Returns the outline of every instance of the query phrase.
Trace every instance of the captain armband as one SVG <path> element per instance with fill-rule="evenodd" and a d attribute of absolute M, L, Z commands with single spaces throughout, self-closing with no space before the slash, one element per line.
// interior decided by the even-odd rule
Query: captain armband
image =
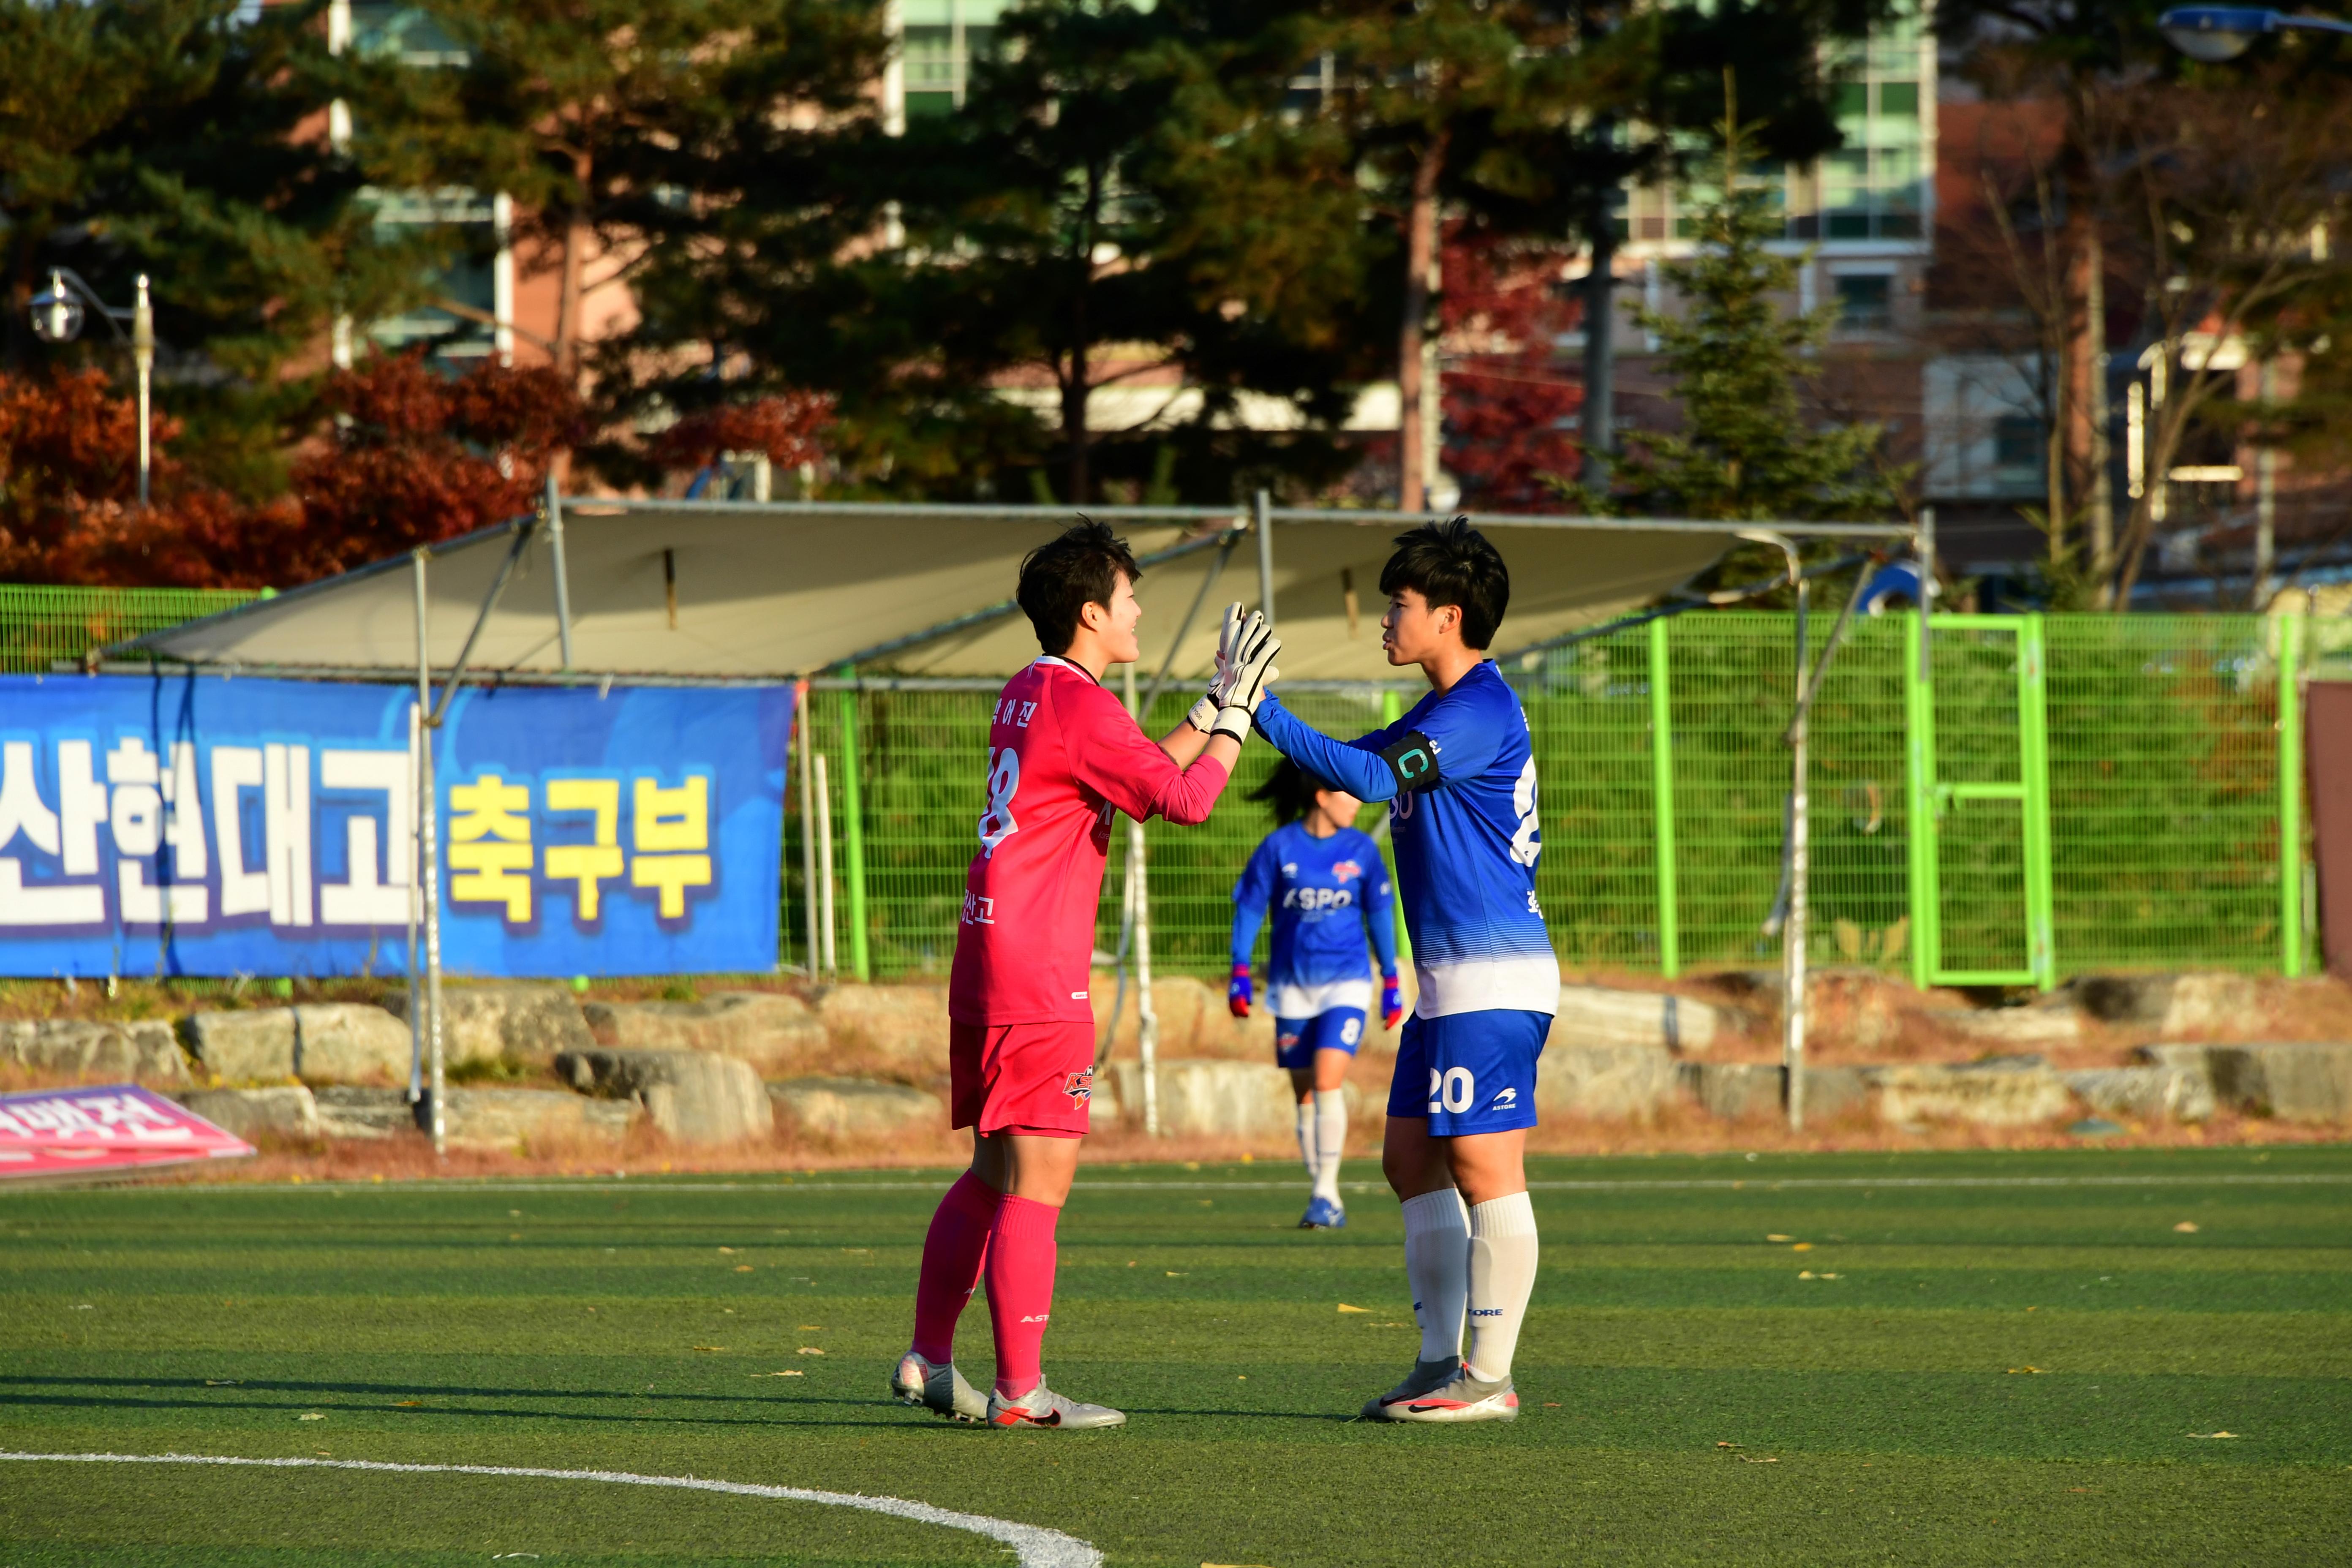
<path fill-rule="evenodd" d="M 1433 789 L 1443 782 L 1435 743 L 1419 731 L 1409 731 L 1377 753 L 1389 766 L 1400 794 Z"/>

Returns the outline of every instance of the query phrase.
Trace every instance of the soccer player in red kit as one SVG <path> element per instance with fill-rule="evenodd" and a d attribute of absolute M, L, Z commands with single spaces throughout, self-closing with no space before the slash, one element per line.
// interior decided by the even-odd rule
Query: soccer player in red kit
<path fill-rule="evenodd" d="M 1084 521 L 1024 559 L 1016 595 L 1045 654 L 1004 686 L 991 724 L 987 795 L 963 900 L 950 986 L 952 1125 L 975 1129 L 973 1163 L 938 1205 L 922 1254 L 911 1346 L 890 1378 L 894 1394 L 948 1417 L 1002 1426 L 1076 1429 L 1124 1424 L 1122 1412 L 1066 1399 L 1045 1386 L 1040 1362 L 1056 1267 L 1055 1228 L 1089 1121 L 1096 1027 L 1088 991 L 1097 910 L 1115 812 L 1194 826 L 1205 820 L 1231 774 L 1278 645 L 1260 617 L 1228 610 L 1214 683 L 1175 731 L 1155 743 L 1101 681 L 1108 666 L 1139 658 L 1138 566 L 1124 542 L 1102 524 Z M 992 1395 L 983 1401 L 952 1365 L 953 1331 L 963 1306 L 984 1278 L 993 1326 L 997 1368 Z"/>

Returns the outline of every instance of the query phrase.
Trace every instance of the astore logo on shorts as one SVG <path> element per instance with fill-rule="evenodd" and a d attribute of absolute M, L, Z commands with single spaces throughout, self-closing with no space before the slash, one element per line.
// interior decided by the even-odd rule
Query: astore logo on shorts
<path fill-rule="evenodd" d="M 1068 1074 L 1063 1092 L 1075 1101 L 1090 1101 L 1094 1068 L 1090 1068 Z"/>

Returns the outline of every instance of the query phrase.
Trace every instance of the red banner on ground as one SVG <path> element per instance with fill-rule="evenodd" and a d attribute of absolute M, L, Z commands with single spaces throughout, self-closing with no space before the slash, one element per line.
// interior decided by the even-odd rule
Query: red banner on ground
<path fill-rule="evenodd" d="M 0 1095 L 0 1177 L 88 1175 L 125 1169 L 139 1169 L 204 1159 L 249 1156 L 257 1151 L 250 1145 L 167 1099 L 131 1084 Z"/>

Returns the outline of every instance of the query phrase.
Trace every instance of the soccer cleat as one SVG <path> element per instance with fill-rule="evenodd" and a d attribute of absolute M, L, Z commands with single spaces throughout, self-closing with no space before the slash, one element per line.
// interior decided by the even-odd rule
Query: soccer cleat
<path fill-rule="evenodd" d="M 1434 1423 L 1462 1423 L 1491 1420 L 1514 1421 L 1518 1412 L 1518 1399 L 1508 1377 L 1490 1382 L 1474 1377 L 1465 1366 L 1450 1383 L 1436 1390 L 1387 1405 L 1384 1413 L 1386 1420 Z"/>
<path fill-rule="evenodd" d="M 1081 1430 L 1115 1426 L 1126 1424 L 1127 1415 L 1110 1407 L 1073 1401 L 1050 1391 L 1041 1380 L 1037 1386 L 1022 1395 L 1012 1399 L 994 1392 L 987 1402 L 987 1421 L 994 1426 Z"/>
<path fill-rule="evenodd" d="M 1344 1228 L 1347 1223 L 1346 1212 L 1339 1203 L 1318 1195 L 1312 1198 L 1298 1224 L 1298 1228 L 1314 1229 L 1332 1229 Z"/>
<path fill-rule="evenodd" d="M 890 1380 L 891 1392 L 902 1404 L 927 1408 L 946 1419 L 974 1424 L 987 1419 L 989 1401 L 965 1380 L 952 1363 L 931 1363 L 910 1350 L 895 1368 Z"/>
<path fill-rule="evenodd" d="M 1385 1394 L 1367 1402 L 1360 1415 L 1366 1419 L 1388 1419 L 1391 1406 L 1431 1394 L 1446 1386 L 1460 1374 L 1461 1363 L 1458 1356 L 1447 1356 L 1434 1361 L 1417 1359 L 1413 1370 L 1403 1381 Z"/>

